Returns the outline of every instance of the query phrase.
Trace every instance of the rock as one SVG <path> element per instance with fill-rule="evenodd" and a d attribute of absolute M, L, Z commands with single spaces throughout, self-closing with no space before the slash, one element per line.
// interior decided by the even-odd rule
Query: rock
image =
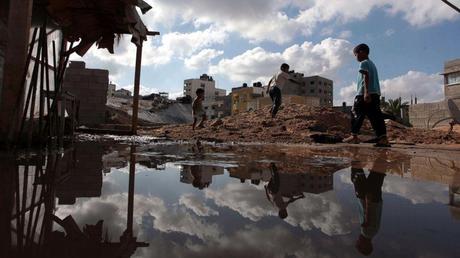
<path fill-rule="evenodd" d="M 213 127 L 217 127 L 224 124 L 222 120 L 220 119 L 218 119 L 212 123 L 211 126 Z"/>
<path fill-rule="evenodd" d="M 337 135 L 327 134 L 321 133 L 317 133 L 319 134 L 311 134 L 310 137 L 315 143 L 321 143 L 330 144 L 339 143 L 343 141 L 343 138 Z"/>

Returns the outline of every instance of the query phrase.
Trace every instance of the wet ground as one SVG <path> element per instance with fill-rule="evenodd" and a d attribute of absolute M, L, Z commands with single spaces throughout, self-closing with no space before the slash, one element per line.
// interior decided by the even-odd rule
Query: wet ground
<path fill-rule="evenodd" d="M 84 142 L 73 145 L 62 154 L 3 156 L 0 167 L 18 177 L 7 178 L 15 186 L 4 187 L 7 183 L 5 173 L 2 183 L 2 194 L 6 208 L 1 210 L 2 218 L 10 218 L 10 254 L 17 256 L 68 257 L 115 257 L 119 255 L 137 257 L 360 257 L 362 253 L 371 253 L 371 257 L 460 257 L 460 152 L 422 149 L 383 149 L 343 146 L 235 145 L 181 144 L 164 142 L 138 144 L 95 142 Z M 8 236 L 3 229 L 2 238 Z"/>

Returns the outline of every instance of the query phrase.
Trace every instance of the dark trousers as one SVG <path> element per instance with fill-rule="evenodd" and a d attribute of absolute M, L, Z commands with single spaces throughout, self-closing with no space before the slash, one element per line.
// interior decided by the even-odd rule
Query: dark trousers
<path fill-rule="evenodd" d="M 281 90 L 276 86 L 270 88 L 269 94 L 272 101 L 272 106 L 271 111 L 272 117 L 275 117 L 278 111 L 281 104 Z"/>
<path fill-rule="evenodd" d="M 355 168 L 351 167 L 351 180 L 354 186 L 355 190 L 356 197 L 360 199 L 364 199 L 367 195 L 371 198 L 373 202 L 382 202 L 382 186 L 384 181 L 385 175 L 384 173 L 376 172 L 371 170 L 368 176 L 366 177 L 363 168 Z"/>
<path fill-rule="evenodd" d="M 368 117 L 375 132 L 377 137 L 386 136 L 386 128 L 382 113 L 380 107 L 380 95 L 376 94 L 371 94 L 371 102 L 367 104 L 364 100 L 364 96 L 356 96 L 354 102 L 352 110 L 352 118 L 351 122 L 352 128 L 352 134 L 358 135 L 361 128 L 365 118 Z"/>

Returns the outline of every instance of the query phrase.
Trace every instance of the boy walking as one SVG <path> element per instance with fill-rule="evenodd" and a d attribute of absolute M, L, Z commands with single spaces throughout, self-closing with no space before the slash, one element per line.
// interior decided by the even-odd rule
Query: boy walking
<path fill-rule="evenodd" d="M 273 119 L 276 115 L 281 105 L 281 101 L 282 97 L 281 92 L 287 81 L 291 81 L 292 82 L 300 85 L 301 83 L 294 80 L 290 78 L 289 71 L 289 65 L 285 63 L 283 63 L 280 68 L 280 72 L 276 73 L 270 80 L 268 84 L 267 91 L 272 101 L 272 106 L 270 110 Z"/>
<path fill-rule="evenodd" d="M 374 146 L 381 147 L 389 147 L 385 123 L 382 114 L 380 106 L 380 87 L 377 69 L 373 62 L 369 58 L 370 48 L 365 44 L 360 44 L 353 49 L 353 51 L 355 56 L 360 64 L 358 76 L 357 89 L 357 95 L 354 100 L 352 111 L 351 129 L 352 135 L 343 142 L 354 143 L 359 143 L 360 141 L 358 135 L 366 116 L 368 117 L 377 137 L 377 142 Z"/>
<path fill-rule="evenodd" d="M 194 120 L 193 122 L 192 129 L 195 130 L 196 124 L 199 119 L 202 121 L 198 124 L 198 128 L 203 128 L 204 126 L 204 122 L 206 119 L 206 114 L 203 107 L 204 95 L 205 91 L 201 88 L 200 88 L 196 90 L 196 95 L 197 95 L 192 104 L 192 115 Z"/>

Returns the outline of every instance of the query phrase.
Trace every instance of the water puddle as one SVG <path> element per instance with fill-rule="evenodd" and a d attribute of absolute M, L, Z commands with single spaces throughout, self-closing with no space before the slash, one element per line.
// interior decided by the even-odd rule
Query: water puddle
<path fill-rule="evenodd" d="M 2 156 L 1 165 L 3 173 L 2 190 L 2 218 L 10 220 L 10 231 L 3 230 L 2 238 L 13 256 L 35 257 L 250 257 L 358 257 L 362 254 L 369 254 L 374 257 L 460 257 L 458 242 L 460 238 L 460 152 L 411 151 L 342 147 L 320 147 L 261 145 L 217 145 L 160 143 L 132 146 L 125 144 L 85 142 L 76 144 L 62 154 Z"/>

